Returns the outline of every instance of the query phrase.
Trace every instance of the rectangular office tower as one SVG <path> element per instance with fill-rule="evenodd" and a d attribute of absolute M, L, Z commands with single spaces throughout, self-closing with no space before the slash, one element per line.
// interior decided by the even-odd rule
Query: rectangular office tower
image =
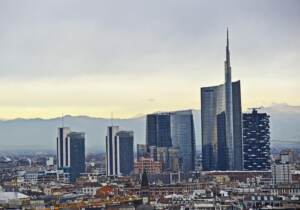
<path fill-rule="evenodd" d="M 64 127 L 62 128 L 58 128 L 57 147 L 57 165 L 58 169 L 63 169 L 65 173 L 69 173 L 70 177 L 70 181 L 73 182 L 80 176 L 80 173 L 84 173 L 85 171 L 85 133 L 79 132 L 71 132 L 69 128 Z"/>
<path fill-rule="evenodd" d="M 258 113 L 257 109 L 253 109 L 251 113 L 243 113 L 243 130 L 244 152 L 244 170 L 270 170 L 271 166 L 270 149 L 270 135 L 269 116 L 265 113 Z"/>
<path fill-rule="evenodd" d="M 148 114 L 147 116 L 146 123 L 146 142 L 148 146 L 165 147 L 171 147 L 172 145 L 170 129 L 170 117 L 169 113 L 156 113 L 152 114 Z"/>
<path fill-rule="evenodd" d="M 186 110 L 182 111 L 170 112 L 171 118 L 170 117 L 171 125 L 171 136 L 173 148 L 174 147 L 179 149 L 180 161 L 182 171 L 186 172 L 189 171 L 194 171 L 195 169 L 195 136 L 193 116 L 192 110 Z"/>
<path fill-rule="evenodd" d="M 202 158 L 203 170 L 243 170 L 243 150 L 242 127 L 241 96 L 240 85 L 240 81 L 234 82 L 231 81 L 231 75 L 230 56 L 229 47 L 228 30 L 227 33 L 227 44 L 226 49 L 225 72 L 225 83 L 218 86 L 205 87 L 201 88 L 201 118 L 202 140 Z"/>
<path fill-rule="evenodd" d="M 69 153 L 67 141 L 67 137 L 70 132 L 71 132 L 70 128 L 66 127 L 60 127 L 62 128 L 58 128 L 57 143 L 57 168 L 60 169 L 67 167 L 69 167 L 69 162 L 68 157 L 69 157 L 68 153 Z"/>
<path fill-rule="evenodd" d="M 164 148 L 168 151 L 172 151 L 167 148 L 179 149 L 180 165 L 180 170 L 187 172 L 195 170 L 195 137 L 193 115 L 191 110 L 185 110 L 181 111 L 169 112 L 163 113 L 159 113 L 151 114 L 147 115 L 146 128 L 146 141 L 150 151 L 150 155 L 151 155 L 160 150 L 163 150 L 159 148 Z M 154 160 L 158 160 L 157 159 L 156 155 L 153 156 Z"/>
<path fill-rule="evenodd" d="M 119 131 L 119 126 L 109 126 L 107 131 L 106 142 L 106 170 L 107 176 L 126 176 L 130 174 L 133 170 L 134 166 L 134 150 L 133 152 L 134 138 L 133 131 Z"/>

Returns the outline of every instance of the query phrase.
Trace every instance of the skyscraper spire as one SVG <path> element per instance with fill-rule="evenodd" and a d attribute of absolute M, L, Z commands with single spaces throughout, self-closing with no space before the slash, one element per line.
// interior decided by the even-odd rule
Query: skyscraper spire
<path fill-rule="evenodd" d="M 227 45 L 229 48 L 229 37 L 228 26 L 227 29 Z"/>
<path fill-rule="evenodd" d="M 229 36 L 228 27 L 227 30 L 227 37 L 226 50 L 225 71 L 225 103 L 226 133 L 226 144 L 228 151 L 228 169 L 233 170 L 235 166 L 234 165 L 234 149 L 233 128 L 233 110 L 232 87 L 231 70 L 230 61 L 229 40 Z"/>
<path fill-rule="evenodd" d="M 226 51 L 226 62 L 229 67 L 230 65 L 230 58 L 229 43 L 229 37 L 228 26 L 227 28 L 227 36 Z"/>

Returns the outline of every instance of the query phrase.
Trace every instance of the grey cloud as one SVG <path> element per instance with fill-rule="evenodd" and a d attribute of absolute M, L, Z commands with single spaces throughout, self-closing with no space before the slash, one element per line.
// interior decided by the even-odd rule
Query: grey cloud
<path fill-rule="evenodd" d="M 37 79 L 43 77 L 65 77 L 85 75 L 130 74 L 148 75 L 154 72 L 168 72 L 176 74 L 198 71 L 205 79 L 205 72 L 209 69 L 214 69 L 223 66 L 225 32 L 226 26 L 230 26 L 233 61 L 237 63 L 237 67 L 248 66 L 254 69 L 258 69 L 262 66 L 267 66 L 276 59 L 288 54 L 295 55 L 290 59 L 282 61 L 290 74 L 295 75 L 299 67 L 298 63 L 300 43 L 298 39 L 300 35 L 300 2 L 296 0 L 281 1 L 277 0 L 259 1 L 206 1 L 192 0 L 188 1 L 160 0 L 145 1 L 141 0 L 129 1 L 77 1 L 73 0 L 25 1 L 4 0 L 0 2 L 0 71 L 1 77 L 12 78 Z M 271 70 L 265 68 L 259 70 L 261 74 L 268 74 Z M 239 74 L 250 75 L 254 73 L 245 71 Z M 275 72 L 281 73 L 279 69 L 271 69 Z"/>

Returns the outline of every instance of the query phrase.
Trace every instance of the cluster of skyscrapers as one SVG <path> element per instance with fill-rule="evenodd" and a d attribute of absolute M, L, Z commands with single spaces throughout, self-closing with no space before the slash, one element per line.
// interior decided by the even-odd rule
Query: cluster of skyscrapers
<path fill-rule="evenodd" d="M 183 110 L 185 111 L 180 111 L 164 113 L 156 113 L 147 115 L 146 128 L 146 145 L 143 147 L 138 147 L 138 154 L 142 153 L 139 149 L 147 148 L 148 153 L 156 160 L 160 160 L 160 157 L 163 156 L 164 169 L 172 171 L 177 170 L 185 172 L 194 171 L 195 169 L 195 133 L 193 115 L 192 110 Z M 174 166 L 173 162 L 178 163 Z"/>
<path fill-rule="evenodd" d="M 258 113 L 257 109 L 253 109 L 252 113 L 248 113 L 242 114 L 241 101 L 241 88 L 240 81 L 232 82 L 231 71 L 228 30 L 227 31 L 227 38 L 225 68 L 225 83 L 220 85 L 201 88 L 201 123 L 202 145 L 202 169 L 206 171 L 219 170 L 270 170 L 270 137 L 269 116 L 265 113 Z M 184 173 L 195 171 L 195 161 L 196 152 L 195 145 L 195 132 L 193 114 L 192 110 L 182 110 L 184 111 L 167 112 L 148 114 L 146 118 L 146 144 L 137 144 L 137 161 L 145 161 L 135 165 L 138 167 L 146 164 L 152 164 L 149 168 L 153 171 L 167 171 L 169 172 L 180 171 Z M 118 126 L 110 126 L 107 128 L 106 143 L 106 174 L 109 176 L 126 176 L 131 174 L 135 168 L 134 155 L 134 135 L 133 131 L 120 131 Z M 85 133 L 72 132 L 66 127 L 58 128 L 57 147 L 57 167 L 70 174 L 70 180 L 74 181 L 79 175 L 85 171 Z"/>
<path fill-rule="evenodd" d="M 222 85 L 201 88 L 201 111 L 202 145 L 202 161 L 203 169 L 208 171 L 213 170 L 266 170 L 270 168 L 270 143 L 269 118 L 266 113 L 260 114 L 256 112 L 242 114 L 241 101 L 241 94 L 240 81 L 232 82 L 231 72 L 229 44 L 228 29 L 227 31 L 226 59 L 225 62 L 225 81 Z"/>
<path fill-rule="evenodd" d="M 137 144 L 137 155 L 136 162 L 134 162 L 134 138 L 133 131 L 119 131 L 119 126 L 109 126 L 108 129 L 106 139 L 106 167 L 107 175 L 112 176 L 121 176 L 128 175 L 133 172 L 134 166 L 141 167 L 145 170 L 147 162 L 150 165 L 153 161 L 153 166 L 157 163 L 158 170 L 152 170 L 159 172 L 170 171 L 168 172 L 181 171 L 187 172 L 195 170 L 195 136 L 192 110 L 185 110 L 174 112 L 148 114 L 146 120 L 146 144 Z M 139 161 L 145 161 L 140 163 Z"/>

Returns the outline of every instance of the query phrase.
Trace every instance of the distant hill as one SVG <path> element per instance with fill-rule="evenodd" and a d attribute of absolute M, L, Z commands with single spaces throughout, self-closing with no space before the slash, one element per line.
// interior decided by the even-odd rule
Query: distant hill
<path fill-rule="evenodd" d="M 61 126 L 61 118 L 54 118 L 52 119 L 26 119 L 0 120 L 0 150 L 20 149 L 31 149 L 35 150 L 44 149 L 55 151 L 55 141 L 57 133 L 57 127 Z M 284 104 L 275 104 L 260 111 L 266 111 L 271 117 L 271 130 L 272 146 L 300 145 L 300 106 L 291 106 Z M 70 127 L 74 131 L 82 131 L 86 132 L 86 146 L 89 151 L 104 151 L 106 129 L 111 123 L 111 119 L 98 118 L 83 116 L 64 116 L 64 125 Z M 113 125 L 119 125 L 121 129 L 129 130 L 133 130 L 135 135 L 135 143 L 145 143 L 145 128 L 146 124 L 144 115 L 136 118 L 124 119 L 113 119 Z M 194 110 L 194 114 L 197 148 L 201 148 L 200 119 L 200 113 L 198 110 Z"/>
<path fill-rule="evenodd" d="M 271 124 L 270 123 L 271 131 L 271 146 L 276 147 L 296 147 L 300 148 L 300 106 L 292 106 L 285 104 L 275 104 L 265 108 L 261 110 L 267 112 L 271 116 L 270 120 Z"/>

